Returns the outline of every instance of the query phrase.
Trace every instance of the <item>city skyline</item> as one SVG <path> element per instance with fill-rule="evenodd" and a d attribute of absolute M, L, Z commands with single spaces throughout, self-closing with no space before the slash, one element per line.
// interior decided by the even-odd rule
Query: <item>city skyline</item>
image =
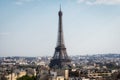
<path fill-rule="evenodd" d="M 53 1 L 45 0 L 10 0 L 1 0 L 0 3 L 0 34 L 0 55 L 3 56 L 44 56 L 46 55 L 53 56 L 57 38 L 58 26 L 58 13 L 60 4 L 62 5 L 63 19 L 63 27 L 65 42 L 67 49 L 68 54 L 71 55 L 79 55 L 90 54 L 111 53 L 120 53 L 120 36 L 119 38 L 120 30 L 120 22 L 119 24 L 120 18 L 120 1 L 118 0 L 94 0 L 96 1 L 88 0 L 57 0 Z"/>

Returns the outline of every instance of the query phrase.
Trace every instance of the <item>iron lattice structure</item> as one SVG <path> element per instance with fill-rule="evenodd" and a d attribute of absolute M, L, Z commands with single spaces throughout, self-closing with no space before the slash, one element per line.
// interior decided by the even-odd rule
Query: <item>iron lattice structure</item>
<path fill-rule="evenodd" d="M 68 56 L 67 53 L 64 42 L 63 30 L 62 23 L 62 14 L 63 16 L 61 9 L 60 10 L 58 13 L 59 18 L 58 27 L 58 36 L 57 45 L 55 49 L 54 55 L 51 61 L 50 62 L 50 68 L 62 68 L 66 66 L 70 65 L 71 61 Z"/>

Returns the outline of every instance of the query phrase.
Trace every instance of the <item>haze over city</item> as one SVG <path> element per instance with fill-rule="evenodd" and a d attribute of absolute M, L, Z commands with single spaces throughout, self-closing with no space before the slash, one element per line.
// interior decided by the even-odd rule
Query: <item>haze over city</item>
<path fill-rule="evenodd" d="M 0 55 L 3 56 L 49 56 L 47 55 L 53 56 L 54 52 L 54 48 L 56 47 L 58 28 L 58 14 L 57 14 L 60 8 L 60 3 L 61 5 L 61 9 L 63 13 L 63 26 L 65 45 L 67 49 L 67 53 L 70 55 L 78 55 L 93 54 L 114 53 L 120 53 L 120 4 L 120 0 L 67 0 L 1 0 L 0 3 Z"/>

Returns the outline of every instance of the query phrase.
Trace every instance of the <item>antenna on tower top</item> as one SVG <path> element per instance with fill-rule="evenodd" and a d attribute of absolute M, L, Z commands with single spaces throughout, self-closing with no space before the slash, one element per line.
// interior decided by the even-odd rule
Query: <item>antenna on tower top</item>
<path fill-rule="evenodd" d="M 60 12 L 61 10 L 61 3 L 60 5 Z"/>

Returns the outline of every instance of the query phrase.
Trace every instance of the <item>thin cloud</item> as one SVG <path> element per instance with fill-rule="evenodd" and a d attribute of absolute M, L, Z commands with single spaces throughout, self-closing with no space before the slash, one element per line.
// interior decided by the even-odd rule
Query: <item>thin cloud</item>
<path fill-rule="evenodd" d="M 15 0 L 15 4 L 17 5 L 21 5 L 25 3 L 28 3 L 34 1 L 38 1 L 36 0 Z"/>
<path fill-rule="evenodd" d="M 22 2 L 15 2 L 16 5 L 22 5 L 24 3 Z"/>
<path fill-rule="evenodd" d="M 120 0 L 78 0 L 78 3 L 84 3 L 90 5 L 98 5 L 96 4 L 102 5 L 100 4 L 109 5 L 120 5 Z"/>
<path fill-rule="evenodd" d="M 0 36 L 5 36 L 9 35 L 9 33 L 0 33 Z"/>

